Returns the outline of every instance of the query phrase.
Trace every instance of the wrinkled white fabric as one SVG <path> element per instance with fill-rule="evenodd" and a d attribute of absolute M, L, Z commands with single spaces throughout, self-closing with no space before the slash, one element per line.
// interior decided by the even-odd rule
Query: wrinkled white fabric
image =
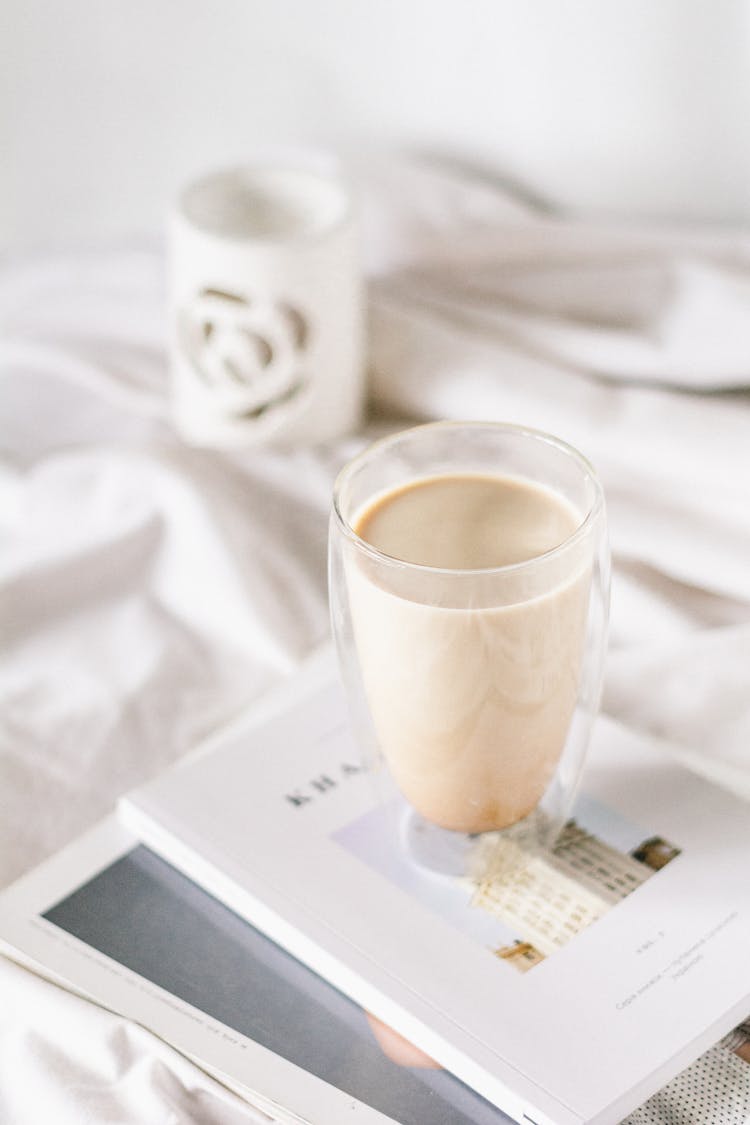
<path fill-rule="evenodd" d="M 493 183 L 454 169 L 394 162 L 359 170 L 371 295 L 370 364 L 372 396 L 382 420 L 334 447 L 215 455 L 181 446 L 168 424 L 161 250 L 151 246 L 6 262 L 0 270 L 0 635 L 0 885 L 17 875 L 107 812 L 117 794 L 158 771 L 250 702 L 276 677 L 291 670 L 328 632 L 325 563 L 328 502 L 336 468 L 389 417 L 502 419 L 550 430 L 574 443 L 596 463 L 607 491 L 614 561 L 612 636 L 604 705 L 619 720 L 658 736 L 691 766 L 750 796 L 750 246 L 746 234 L 600 226 L 543 215 Z M 79 1089 L 83 1063 L 49 1012 L 18 1002 L 13 1014 L 0 1002 L 0 1038 L 12 1033 L 28 1079 L 21 1088 L 15 1067 L 0 1068 L 0 1105 L 14 1105 L 18 1121 L 87 1120 Z M 111 1052 L 112 1114 L 91 1120 L 170 1120 L 169 1090 L 150 1119 L 131 1100 Z M 111 1016 L 78 1014 L 79 1034 L 106 1057 Z M 132 1050 L 147 1072 L 153 1062 L 152 1045 L 141 1039 Z"/>
<path fill-rule="evenodd" d="M 17 964 L 0 958 L 0 994 L 3 1003 L 0 1024 L 0 1120 L 6 1125 L 106 1125 L 235 1125 L 263 1125 L 269 1118 L 252 1110 L 246 1103 L 212 1079 L 150 1032 L 40 978 Z"/>

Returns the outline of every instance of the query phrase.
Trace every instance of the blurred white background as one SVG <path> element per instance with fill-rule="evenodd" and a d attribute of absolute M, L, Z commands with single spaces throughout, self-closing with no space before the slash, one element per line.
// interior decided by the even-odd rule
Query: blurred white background
<path fill-rule="evenodd" d="M 6 248 L 78 244 L 159 230 L 166 203 L 179 183 L 201 169 L 244 158 L 260 146 L 279 143 L 321 142 L 349 151 L 392 146 L 451 155 L 495 169 L 557 206 L 597 213 L 731 222 L 750 219 L 750 4 L 744 0 L 369 0 L 77 0 L 3 0 L 0 240 Z"/>

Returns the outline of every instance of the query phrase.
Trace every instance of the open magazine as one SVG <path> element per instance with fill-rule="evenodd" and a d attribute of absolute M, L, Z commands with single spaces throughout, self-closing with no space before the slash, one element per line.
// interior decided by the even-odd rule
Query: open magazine
<path fill-rule="evenodd" d="M 141 840 L 519 1122 L 535 1125 L 605 1125 L 619 1121 L 746 1016 L 750 1008 L 750 880 L 747 875 L 750 823 L 747 805 L 681 769 L 654 748 L 601 719 L 578 808 L 552 855 L 514 855 L 504 840 L 492 841 L 474 879 L 446 876 L 407 857 L 391 832 L 390 815 L 361 764 L 348 727 L 344 699 L 329 656 L 314 662 L 258 708 L 253 717 L 129 797 L 121 805 L 120 818 Z"/>
<path fill-rule="evenodd" d="M 444 1070 L 403 1068 L 390 1060 L 377 1043 L 364 1011 L 133 838 L 114 818 L 110 818 L 0 894 L 0 949 L 38 972 L 146 1026 L 188 1056 L 260 1111 L 258 1120 L 291 1123 L 385 1125 L 393 1120 L 405 1125 L 506 1125 L 510 1119 Z"/>

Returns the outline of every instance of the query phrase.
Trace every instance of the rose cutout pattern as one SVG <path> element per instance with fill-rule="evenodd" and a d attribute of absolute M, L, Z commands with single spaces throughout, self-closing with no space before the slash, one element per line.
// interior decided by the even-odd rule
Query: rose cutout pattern
<path fill-rule="evenodd" d="M 178 317 L 178 329 L 182 351 L 202 384 L 211 392 L 222 412 L 237 419 L 260 420 L 283 411 L 284 416 L 301 405 L 310 380 L 305 368 L 311 332 L 310 320 L 297 306 L 282 300 L 255 298 L 221 289 L 204 288 L 184 305 Z"/>

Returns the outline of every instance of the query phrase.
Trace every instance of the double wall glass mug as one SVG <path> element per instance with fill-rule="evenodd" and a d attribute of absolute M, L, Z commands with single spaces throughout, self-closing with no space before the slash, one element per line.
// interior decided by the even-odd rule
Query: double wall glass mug
<path fill-rule="evenodd" d="M 332 625 L 356 735 L 367 766 L 380 781 L 382 800 L 399 811 L 402 838 L 415 861 L 460 873 L 468 842 L 485 833 L 508 834 L 530 847 L 551 847 L 571 812 L 600 698 L 608 618 L 609 562 L 603 490 L 591 465 L 575 449 L 551 435 L 509 424 L 435 423 L 400 432 L 372 445 L 343 468 L 335 482 L 330 530 L 329 576 Z"/>

